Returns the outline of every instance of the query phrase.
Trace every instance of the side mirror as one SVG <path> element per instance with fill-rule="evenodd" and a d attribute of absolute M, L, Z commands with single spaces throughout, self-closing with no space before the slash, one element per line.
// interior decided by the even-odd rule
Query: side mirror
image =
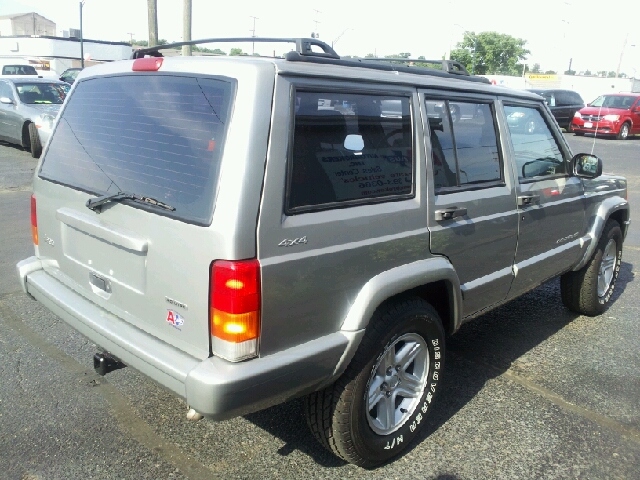
<path fill-rule="evenodd" d="M 14 103 L 15 102 L 11 99 L 7 97 L 0 97 L 0 103 L 9 105 L 13 105 Z"/>
<path fill-rule="evenodd" d="M 581 178 L 595 178 L 602 175 L 603 163 L 601 159 L 597 156 L 584 153 L 580 153 L 573 157 L 572 162 L 574 175 Z"/>

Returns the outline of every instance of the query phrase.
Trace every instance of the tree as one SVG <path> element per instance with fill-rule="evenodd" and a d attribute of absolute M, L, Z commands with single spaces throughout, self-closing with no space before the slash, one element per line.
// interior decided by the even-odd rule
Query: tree
<path fill-rule="evenodd" d="M 231 48 L 229 55 L 232 56 L 244 56 L 248 54 L 246 53 L 244 53 L 241 48 Z"/>
<path fill-rule="evenodd" d="M 569 70 L 564 71 L 564 74 L 567 75 L 575 75 L 576 73 L 576 71 L 574 70 L 569 69 Z"/>
<path fill-rule="evenodd" d="M 524 60 L 530 51 L 525 48 L 526 40 L 513 37 L 509 35 L 496 32 L 482 32 L 478 34 L 474 32 L 466 31 L 462 42 L 458 43 L 456 47 L 451 53 L 451 59 L 459 62 L 465 66 L 468 70 L 480 75 L 491 74 L 522 75 L 522 66 L 518 62 Z"/>
<path fill-rule="evenodd" d="M 584 73 L 585 76 L 591 76 L 592 74 L 592 73 L 588 68 Z"/>
<path fill-rule="evenodd" d="M 543 73 L 546 75 L 556 75 L 557 73 L 557 72 L 552 70 L 548 70 Z"/>
<path fill-rule="evenodd" d="M 365 58 L 377 58 L 376 55 L 372 53 L 369 53 L 365 55 Z"/>
<path fill-rule="evenodd" d="M 598 71 L 597 74 L 600 77 L 606 77 L 607 73 L 606 71 Z"/>
<path fill-rule="evenodd" d="M 534 63 L 530 71 L 531 71 L 531 73 L 537 74 L 541 73 L 541 68 L 539 63 Z"/>
<path fill-rule="evenodd" d="M 615 78 L 616 76 L 616 72 L 614 71 L 609 71 L 607 75 L 608 78 Z"/>

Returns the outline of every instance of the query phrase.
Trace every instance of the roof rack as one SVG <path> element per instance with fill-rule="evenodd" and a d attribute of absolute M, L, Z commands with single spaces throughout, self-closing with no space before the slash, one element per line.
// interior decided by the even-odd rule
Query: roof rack
<path fill-rule="evenodd" d="M 258 37 L 238 37 L 234 38 L 212 38 L 166 44 L 135 50 L 132 54 L 132 59 L 142 58 L 147 55 L 154 57 L 163 57 L 159 50 L 169 49 L 189 45 L 195 45 L 207 43 L 238 43 L 242 42 L 269 43 L 294 43 L 296 46 L 296 53 L 303 56 L 311 56 L 325 58 L 340 59 L 340 56 L 327 44 L 317 39 L 307 38 L 280 38 Z M 322 52 L 312 51 L 313 45 L 321 48 Z"/>
<path fill-rule="evenodd" d="M 309 38 L 280 38 L 258 37 L 238 37 L 234 38 L 212 38 L 167 44 L 135 50 L 132 54 L 132 59 L 144 58 L 145 56 L 162 57 L 160 50 L 170 49 L 188 45 L 194 45 L 210 43 L 238 43 L 245 42 L 268 43 L 295 43 L 295 51 L 289 51 L 284 57 L 286 61 L 295 62 L 306 62 L 322 64 L 330 64 L 351 67 L 357 67 L 383 71 L 391 71 L 448 78 L 456 78 L 473 82 L 484 83 L 491 83 L 487 78 L 470 75 L 463 65 L 456 61 L 397 58 L 342 58 L 327 44 L 317 39 Z M 396 65 L 400 63 L 425 63 L 441 65 L 442 69 L 437 69 L 425 67 Z M 313 51 L 313 46 L 319 47 L 323 52 Z"/>
<path fill-rule="evenodd" d="M 391 57 L 381 58 L 373 58 L 369 57 L 360 60 L 377 62 L 398 63 L 396 62 L 405 63 L 423 63 L 441 65 L 443 71 L 453 74 L 470 76 L 470 74 L 462 64 L 456 61 L 448 60 L 434 60 L 422 59 L 400 58 Z"/>

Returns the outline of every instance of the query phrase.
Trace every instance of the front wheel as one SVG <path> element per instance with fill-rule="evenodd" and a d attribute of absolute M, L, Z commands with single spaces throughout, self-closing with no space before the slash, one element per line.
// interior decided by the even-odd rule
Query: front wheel
<path fill-rule="evenodd" d="M 374 315 L 352 361 L 342 376 L 332 385 L 307 397 L 306 408 L 308 423 L 314 435 L 325 447 L 346 461 L 368 468 L 381 464 L 403 451 L 424 425 L 435 395 L 439 390 L 444 362 L 444 333 L 438 313 L 424 300 L 414 298 L 382 307 Z"/>
<path fill-rule="evenodd" d="M 30 151 L 33 158 L 39 158 L 42 152 L 42 147 L 39 136 L 37 131 L 36 124 L 30 123 L 28 127 L 29 132 L 30 146 Z"/>
<path fill-rule="evenodd" d="M 601 314 L 610 304 L 621 264 L 623 235 L 620 226 L 615 220 L 609 220 L 604 228 L 593 256 L 587 264 L 581 270 L 564 274 L 561 278 L 561 290 L 562 300 L 566 307 L 575 312 L 591 316 Z"/>
<path fill-rule="evenodd" d="M 629 137 L 630 128 L 628 123 L 623 123 L 621 126 L 619 131 L 616 137 L 619 140 L 625 140 Z"/>

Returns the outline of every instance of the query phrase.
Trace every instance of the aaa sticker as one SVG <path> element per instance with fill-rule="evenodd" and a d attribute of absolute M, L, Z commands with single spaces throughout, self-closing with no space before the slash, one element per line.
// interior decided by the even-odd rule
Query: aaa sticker
<path fill-rule="evenodd" d="M 183 316 L 182 316 L 177 312 L 172 310 L 168 310 L 167 313 L 166 321 L 174 326 L 179 326 L 183 325 L 185 320 Z"/>

